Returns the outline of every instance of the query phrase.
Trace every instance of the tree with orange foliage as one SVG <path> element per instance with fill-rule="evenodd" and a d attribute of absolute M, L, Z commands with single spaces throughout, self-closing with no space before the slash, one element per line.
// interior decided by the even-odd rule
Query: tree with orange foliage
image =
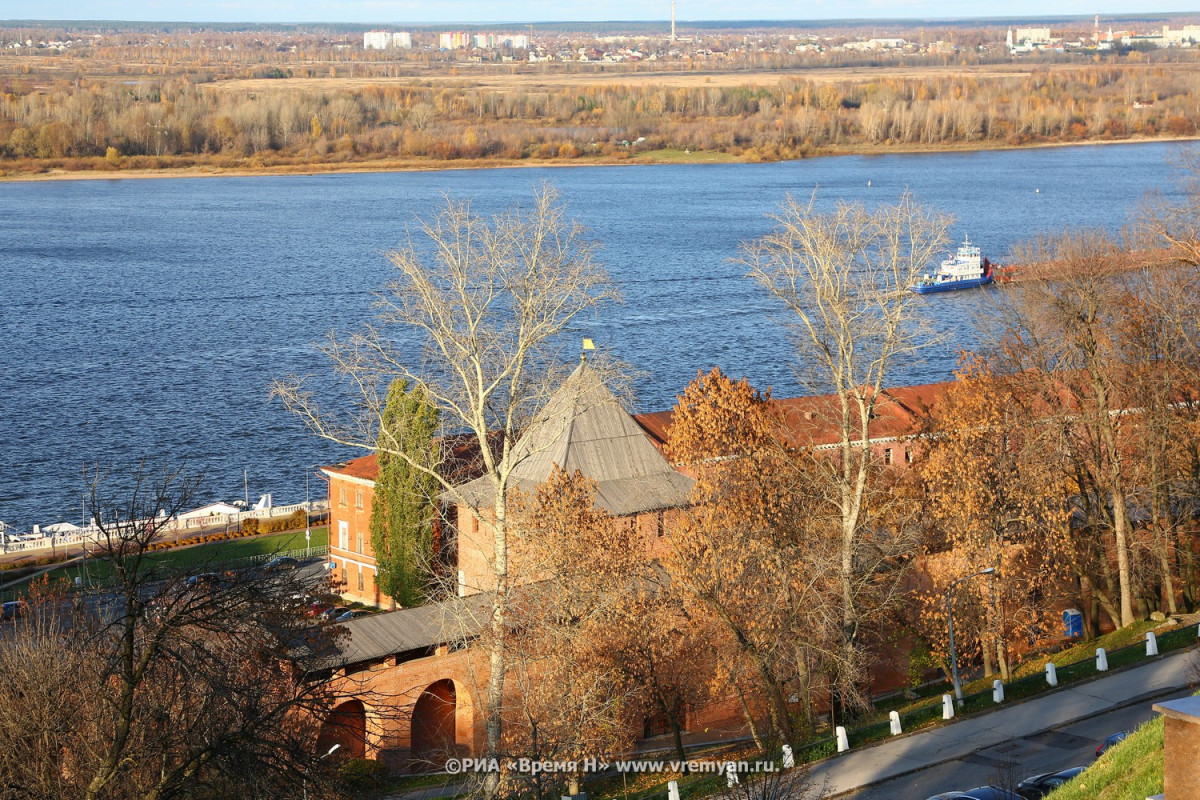
<path fill-rule="evenodd" d="M 1008 642 L 1018 634 L 1035 635 L 1049 624 L 1048 600 L 1059 590 L 1067 562 L 1072 560 L 1069 526 L 1069 487 L 1051 459 L 1047 460 L 1037 425 L 1021 417 L 1008 387 L 988 373 L 979 361 L 968 362 L 936 413 L 926 455 L 919 463 L 934 532 L 929 549 L 937 553 L 926 560 L 934 588 L 920 599 L 924 626 L 936 634 L 927 638 L 940 643 L 945 625 L 945 589 L 956 579 L 989 565 L 997 571 L 986 580 L 962 584 L 959 593 L 972 592 L 983 613 L 984 629 L 975 634 L 981 645 L 985 675 L 991 675 L 996 664 L 1003 680 L 1009 680 Z M 963 625 L 964 640 L 973 633 L 968 625 Z"/>
<path fill-rule="evenodd" d="M 808 719 L 813 719 L 806 667 L 815 661 L 823 672 L 831 654 L 836 654 L 837 608 L 830 601 L 831 587 L 836 598 L 836 578 L 831 578 L 828 542 L 805 538 L 793 485 L 797 478 L 794 464 L 778 442 L 776 423 L 768 400 L 745 381 L 734 382 L 715 369 L 707 375 L 698 375 L 679 398 L 669 432 L 668 457 L 695 475 L 689 513 L 669 537 L 670 550 L 663 561 L 674 585 L 685 595 L 690 615 L 707 617 L 720 636 L 721 671 L 735 686 L 737 676 L 753 676 L 753 688 L 766 707 L 775 744 L 794 741 L 796 732 L 788 706 L 789 687 L 801 688 Z"/>
<path fill-rule="evenodd" d="M 1053 436 L 1054 448 L 1080 502 L 1085 520 L 1078 533 L 1092 538 L 1089 558 L 1096 569 L 1087 573 L 1101 576 L 1090 587 L 1119 628 L 1134 624 L 1135 580 L 1131 507 L 1135 485 L 1130 453 L 1123 443 L 1129 416 L 1119 412 L 1128 405 L 1118 331 L 1126 314 L 1122 285 L 1130 269 L 1126 244 L 1102 231 L 1076 231 L 1038 241 L 1021 253 L 1026 279 L 1005 296 L 997 344 L 988 356 L 1013 390 L 1009 397 Z M 1108 555 L 1111 547 L 1117 569 L 1114 577 Z"/>
<path fill-rule="evenodd" d="M 516 537 L 510 559 L 522 585 L 512 596 L 509 624 L 517 635 L 511 637 L 509 675 L 520 696 L 506 714 L 504 753 L 541 760 L 578 761 L 588 757 L 603 760 L 632 746 L 631 710 L 634 704 L 628 680 L 605 659 L 594 658 L 612 625 L 644 559 L 627 526 L 617 524 L 609 514 L 595 505 L 596 484 L 585 476 L 555 468 L 533 497 L 519 496 L 513 506 Z M 547 783 L 566 778 L 572 782 L 571 794 L 577 794 L 580 775 L 506 775 L 508 781 L 531 780 L 539 798 L 551 788 Z"/>
<path fill-rule="evenodd" d="M 712 680 L 712 649 L 703 621 L 689 617 L 661 566 L 648 558 L 646 543 L 632 518 L 616 518 L 595 505 L 596 483 L 589 478 L 556 467 L 532 498 L 522 498 L 518 505 L 513 564 L 529 582 L 516 593 L 511 624 L 520 632 L 514 647 L 510 678 L 521 691 L 505 736 L 507 748 L 523 756 L 556 760 L 609 759 L 631 748 L 637 717 L 663 717 L 673 734 L 678 758 L 685 761 L 682 737 L 686 708 L 707 701 Z M 547 789 L 545 775 L 535 787 L 539 794 Z"/>

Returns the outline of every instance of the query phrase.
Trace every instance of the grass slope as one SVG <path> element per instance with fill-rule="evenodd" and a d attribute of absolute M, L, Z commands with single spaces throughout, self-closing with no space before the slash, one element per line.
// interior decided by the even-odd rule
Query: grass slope
<path fill-rule="evenodd" d="M 1163 750 L 1164 718 L 1159 716 L 1143 724 L 1124 741 L 1109 750 L 1094 764 L 1074 779 L 1047 796 L 1045 800 L 1137 800 L 1162 793 L 1164 782 L 1164 763 Z"/>

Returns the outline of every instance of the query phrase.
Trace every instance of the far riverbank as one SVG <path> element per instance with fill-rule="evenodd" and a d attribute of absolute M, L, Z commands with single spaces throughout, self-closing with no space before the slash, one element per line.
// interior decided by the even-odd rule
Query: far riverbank
<path fill-rule="evenodd" d="M 384 159 L 343 162 L 263 163 L 261 159 L 246 159 L 248 163 L 229 166 L 206 163 L 156 168 L 122 168 L 96 158 L 96 169 L 70 169 L 48 165 L 40 171 L 8 172 L 0 161 L 0 182 L 223 177 L 257 177 L 329 174 L 371 174 L 376 173 L 559 167 L 762 163 L 773 160 L 735 155 L 718 151 L 688 151 L 665 149 L 634 152 L 627 156 L 585 155 L 568 159 L 551 158 L 501 159 L 496 158 L 443 160 L 424 158 Z M 1200 141 L 1200 136 L 1141 136 L 1127 139 L 1086 139 L 1078 141 L 1039 142 L 1016 145 L 999 145 L 983 142 L 924 147 L 864 146 L 830 149 L 802 159 L 776 159 L 786 161 L 849 156 L 870 156 L 1014 151 L 1069 147 Z"/>

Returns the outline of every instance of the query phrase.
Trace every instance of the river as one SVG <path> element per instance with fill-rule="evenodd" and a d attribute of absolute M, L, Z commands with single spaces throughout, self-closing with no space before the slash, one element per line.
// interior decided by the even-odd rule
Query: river
<path fill-rule="evenodd" d="M 777 308 L 735 262 L 741 244 L 770 230 L 770 215 L 789 192 L 827 207 L 838 199 L 893 203 L 906 188 L 924 203 L 955 216 L 952 240 L 968 235 L 995 261 L 1030 236 L 1089 226 L 1118 230 L 1150 190 L 1175 196 L 1179 144 L 1152 143 L 964 153 L 838 157 L 766 164 L 571 167 L 302 176 L 0 183 L 0 375 L 0 519 L 20 527 L 79 519 L 85 462 L 125 474 L 142 456 L 204 474 L 203 500 L 241 498 L 245 470 L 251 499 L 270 491 L 280 503 L 303 499 L 307 466 L 353 455 L 310 436 L 267 392 L 271 380 L 293 373 L 314 375 L 328 387 L 330 370 L 312 346 L 330 329 L 349 330 L 371 315 L 372 292 L 390 277 L 386 251 L 403 243 L 416 215 L 428 215 L 447 195 L 473 199 L 474 210 L 487 214 L 527 198 L 541 181 L 551 182 L 601 247 L 599 257 L 623 289 L 626 301 L 591 322 L 583 333 L 638 370 L 637 411 L 666 409 L 696 372 L 714 365 L 783 396 L 800 393 L 787 333 L 773 321 Z M 975 342 L 975 320 L 991 295 L 981 290 L 919 300 L 948 339 L 918 362 L 899 363 L 889 383 L 896 385 L 946 380 L 953 372 L 956 351 Z"/>

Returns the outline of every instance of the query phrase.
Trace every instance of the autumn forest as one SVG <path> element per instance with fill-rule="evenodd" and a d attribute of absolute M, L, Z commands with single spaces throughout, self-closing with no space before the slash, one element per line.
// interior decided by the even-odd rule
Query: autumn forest
<path fill-rule="evenodd" d="M 420 64 L 372 61 L 329 49 L 256 51 L 252 59 L 234 47 L 155 49 L 130 44 L 55 58 L 0 56 L 0 168 L 10 175 L 47 172 L 178 169 L 253 170 L 396 168 L 463 162 L 674 160 L 706 156 L 751 161 L 789 159 L 844 152 L 1022 146 L 1052 143 L 1194 136 L 1200 121 L 1200 68 L 1190 51 L 1110 53 L 1092 58 L 982 59 L 978 51 L 949 56 L 783 58 L 767 54 L 738 61 L 616 65 L 471 65 L 441 62 L 435 53 Z"/>

